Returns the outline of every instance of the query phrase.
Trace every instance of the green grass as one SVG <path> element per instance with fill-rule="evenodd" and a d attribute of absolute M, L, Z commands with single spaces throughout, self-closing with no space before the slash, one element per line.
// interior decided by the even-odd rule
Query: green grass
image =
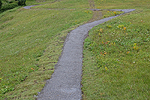
<path fill-rule="evenodd" d="M 14 99 L 17 100 L 31 100 L 35 99 L 34 95 L 37 95 L 41 91 L 45 84 L 46 80 L 50 78 L 52 73 L 54 72 L 54 67 L 57 62 L 62 50 L 63 44 L 68 32 L 72 30 L 82 24 L 85 23 L 92 17 L 92 12 L 88 10 L 82 9 L 78 9 L 78 6 L 82 6 L 75 4 L 81 1 L 72 0 L 75 2 L 70 2 L 70 0 L 64 0 L 60 2 L 50 3 L 51 6 L 58 4 L 63 5 L 64 2 L 68 3 L 69 2 L 73 4 L 65 7 L 70 8 L 72 7 L 70 6 L 75 5 L 73 8 L 78 10 L 65 9 L 63 10 L 51 10 L 44 8 L 39 7 L 27 10 L 23 8 L 17 8 L 4 12 L 0 14 L 0 48 L 1 46 L 0 53 L 0 98 L 1 100 L 5 99 L 10 100 Z M 89 7 L 88 2 L 85 0 L 84 1 L 86 4 L 83 5 Z M 89 11 L 90 13 L 86 13 L 85 11 Z"/>
<path fill-rule="evenodd" d="M 41 5 L 45 4 L 54 3 L 59 1 L 61 0 L 26 0 L 26 4 L 27 6 L 34 5 Z"/>
<path fill-rule="evenodd" d="M 149 9 L 150 8 L 149 4 L 150 0 L 141 0 L 143 1 L 139 0 L 94 0 L 95 2 L 95 7 L 99 9 L 128 9 L 126 8 L 133 9 Z"/>
<path fill-rule="evenodd" d="M 63 44 L 66 37 L 69 32 L 74 29 L 80 25 L 85 23 L 91 21 L 97 20 L 99 13 L 95 11 L 93 12 L 87 9 L 92 8 L 87 0 L 46 0 L 46 2 L 41 0 L 37 0 L 37 2 L 31 0 L 27 0 L 26 5 L 39 4 L 43 4 L 28 10 L 20 7 L 10 10 L 6 11 L 0 14 L 0 86 L 0 100 L 34 100 L 36 96 L 43 88 L 47 79 L 49 79 L 54 71 L 54 67 L 57 62 L 62 50 Z M 137 11 L 115 19 L 104 24 L 98 26 L 91 30 L 88 38 L 86 39 L 84 47 L 84 56 L 83 79 L 82 83 L 83 87 L 82 89 L 84 94 L 83 99 L 93 100 L 98 99 L 134 99 L 149 98 L 149 89 L 148 85 L 149 81 L 149 62 L 150 58 L 149 49 L 149 22 L 150 10 L 148 10 L 149 6 L 148 7 L 149 1 L 132 0 L 128 0 L 124 1 L 118 0 L 113 1 L 111 0 L 95 0 L 95 8 L 105 9 L 124 8 L 136 8 Z M 114 12 L 102 11 L 99 19 L 110 16 L 114 15 Z M 126 27 L 126 30 L 123 30 L 123 28 Z M 117 12 L 118 14 L 122 12 Z"/>
<path fill-rule="evenodd" d="M 136 11 L 116 18 L 103 24 L 97 26 L 92 29 L 89 33 L 89 37 L 85 40 L 84 47 L 84 57 L 82 82 L 83 88 L 82 86 L 83 94 L 83 100 L 115 100 L 117 99 L 122 100 L 127 99 L 144 100 L 148 100 L 150 97 L 150 89 L 149 85 L 150 81 L 150 73 L 149 75 L 150 69 L 150 46 L 149 48 L 150 42 L 150 23 L 149 19 L 150 15 L 150 11 L 147 6 L 150 2 L 149 0 L 143 1 L 142 2 L 138 1 L 131 0 L 127 0 L 123 7 L 120 6 L 121 0 L 114 1 L 115 3 L 110 6 L 109 5 L 110 2 L 103 0 L 107 4 L 103 4 L 103 7 L 114 8 L 136 8 Z M 131 3 L 135 4 L 127 6 L 126 4 L 131 4 Z"/>

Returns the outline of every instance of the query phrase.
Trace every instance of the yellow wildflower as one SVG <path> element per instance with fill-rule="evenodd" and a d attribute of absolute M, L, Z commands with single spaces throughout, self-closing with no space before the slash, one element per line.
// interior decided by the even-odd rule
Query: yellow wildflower
<path fill-rule="evenodd" d="M 125 27 L 123 26 L 125 25 L 119 25 L 116 27 L 121 28 Z"/>
<path fill-rule="evenodd" d="M 97 7 L 97 9 L 100 9 L 102 7 Z"/>
<path fill-rule="evenodd" d="M 111 25 L 107 25 L 107 28 L 112 28 L 112 26 Z"/>
<path fill-rule="evenodd" d="M 116 15 L 117 14 L 114 10 L 114 14 Z"/>
<path fill-rule="evenodd" d="M 100 32 L 103 32 L 103 29 L 100 29 Z"/>
<path fill-rule="evenodd" d="M 126 30 L 126 27 L 123 27 L 123 30 Z"/>
<path fill-rule="evenodd" d="M 138 45 L 136 44 L 138 43 L 134 43 L 134 46 Z"/>
<path fill-rule="evenodd" d="M 101 36 L 101 34 L 99 33 L 100 38 Z"/>
<path fill-rule="evenodd" d="M 133 50 L 139 50 L 139 47 L 137 46 L 132 47 L 135 49 Z"/>
<path fill-rule="evenodd" d="M 31 70 L 34 70 L 32 67 Z"/>
<path fill-rule="evenodd" d="M 114 44 L 115 46 L 115 41 Z"/>
<path fill-rule="evenodd" d="M 129 51 L 126 53 L 129 54 L 131 52 Z"/>
<path fill-rule="evenodd" d="M 107 66 L 106 68 L 105 66 L 106 72 L 108 70 Z"/>
<path fill-rule="evenodd" d="M 105 55 L 108 53 L 104 52 L 104 56 Z"/>

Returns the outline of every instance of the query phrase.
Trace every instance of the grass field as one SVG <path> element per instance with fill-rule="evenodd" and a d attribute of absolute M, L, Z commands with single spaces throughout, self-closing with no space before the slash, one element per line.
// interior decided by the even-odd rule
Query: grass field
<path fill-rule="evenodd" d="M 30 100 L 35 99 L 34 95 L 37 95 L 41 91 L 45 84 L 46 80 L 50 78 L 54 70 L 54 67 L 57 62 L 62 50 L 63 44 L 68 32 L 91 19 L 92 15 L 92 11 L 86 9 L 80 8 L 82 2 L 79 0 L 73 0 L 72 2 L 69 0 L 61 0 L 63 1 L 58 1 L 51 3 L 49 2 L 44 5 L 27 10 L 23 8 L 16 8 L 5 12 L 0 14 L 0 48 L 1 46 L 0 53 L 0 100 L 6 99 L 9 100 L 15 99 L 26 100 Z M 65 3 L 68 4 L 65 9 L 59 10 L 55 10 L 59 7 Z M 88 8 L 88 1 L 84 0 L 85 3 L 82 5 Z M 53 5 L 56 9 L 50 10 Z M 57 8 L 56 5 L 60 5 Z M 73 7 L 75 9 L 70 9 Z"/>
<path fill-rule="evenodd" d="M 90 8 L 106 9 L 123 8 L 134 8 L 136 11 L 114 19 L 102 25 L 100 25 L 92 29 L 89 36 L 85 41 L 84 48 L 83 80 L 82 82 L 83 86 L 82 90 L 84 94 L 83 97 L 84 100 L 115 99 L 134 99 L 149 98 L 150 90 L 148 83 L 150 82 L 149 76 L 149 65 L 150 61 L 149 46 L 150 32 L 149 23 L 150 12 L 149 8 L 150 0 L 114 0 L 116 1 L 108 0 L 48 0 L 44 1 L 40 0 L 35 1 L 27 0 L 26 5 L 41 4 L 28 10 L 20 7 L 6 11 L 0 14 L 0 87 L 0 100 L 32 100 L 36 99 L 36 95 L 41 91 L 44 86 L 47 79 L 49 79 L 54 71 L 54 67 L 57 62 L 62 50 L 63 44 L 66 37 L 69 32 L 79 26 L 79 25 L 106 17 L 121 13 L 122 12 L 100 11 L 91 11 Z"/>
<path fill-rule="evenodd" d="M 116 1 L 108 0 L 95 0 L 96 7 L 103 9 L 112 9 L 116 8 L 121 9 L 128 9 L 133 8 L 137 10 L 131 13 L 116 18 L 103 24 L 97 26 L 92 29 L 89 33 L 89 37 L 85 40 L 84 47 L 84 54 L 83 73 L 82 80 L 83 100 L 125 100 L 148 100 L 150 97 L 150 58 L 150 19 L 149 21 L 150 15 L 150 9 L 149 11 L 150 0 L 142 0 L 144 1 L 138 0 L 114 0 Z"/>

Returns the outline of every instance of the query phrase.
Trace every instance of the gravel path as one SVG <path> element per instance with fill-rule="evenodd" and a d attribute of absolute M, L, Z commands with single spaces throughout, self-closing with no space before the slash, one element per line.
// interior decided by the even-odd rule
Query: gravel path
<path fill-rule="evenodd" d="M 24 8 L 27 9 L 31 9 L 30 8 L 38 5 L 33 5 L 29 6 L 22 7 Z"/>
<path fill-rule="evenodd" d="M 93 27 L 105 22 L 114 18 L 118 16 L 114 16 L 112 17 L 111 17 L 96 21 L 82 25 L 70 32 L 67 37 L 65 42 L 61 57 L 55 67 L 55 70 L 50 80 L 47 80 L 47 82 L 44 88 L 38 96 L 38 100 L 81 100 L 82 96 L 81 88 L 81 84 L 82 66 L 82 60 L 83 44 L 84 40 L 88 34 L 88 31 L 93 28 Z M 124 10 L 118 9 L 119 11 L 123 11 L 126 13 L 133 11 L 135 10 L 133 9 L 126 9 Z"/>

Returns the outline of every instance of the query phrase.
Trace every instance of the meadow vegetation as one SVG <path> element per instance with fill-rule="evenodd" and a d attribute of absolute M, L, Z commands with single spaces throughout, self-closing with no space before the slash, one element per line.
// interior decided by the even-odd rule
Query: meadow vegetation
<path fill-rule="evenodd" d="M 83 100 L 114 100 L 118 99 L 122 100 L 124 99 L 147 100 L 150 98 L 150 86 L 149 88 L 150 78 L 150 39 L 150 10 L 149 11 L 150 0 L 111 0 L 94 0 L 97 8 L 106 9 L 112 9 L 116 8 L 121 9 L 136 9 L 135 11 L 128 14 L 123 15 L 112 20 L 97 26 L 92 29 L 89 33 L 89 35 L 85 41 L 84 46 L 83 74 L 82 79 Z"/>

